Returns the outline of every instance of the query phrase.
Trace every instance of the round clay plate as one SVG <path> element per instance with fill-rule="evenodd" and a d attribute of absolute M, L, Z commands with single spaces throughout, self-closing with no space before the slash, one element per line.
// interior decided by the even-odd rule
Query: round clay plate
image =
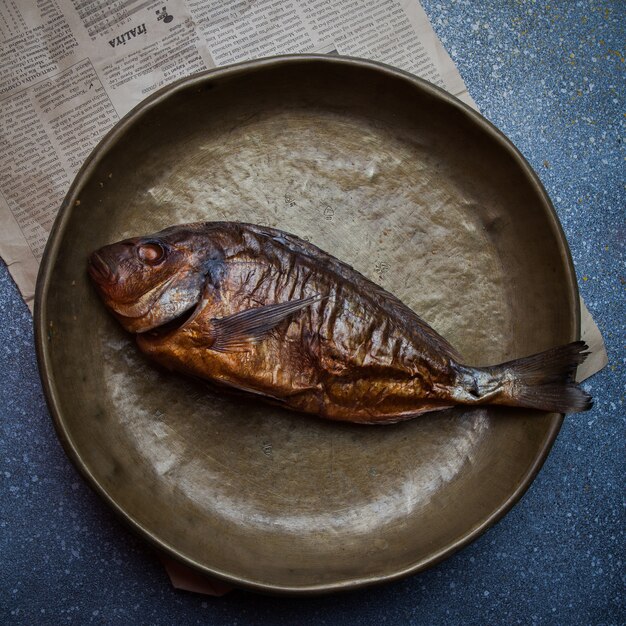
<path fill-rule="evenodd" d="M 461 351 L 467 364 L 487 364 L 519 357 L 576 339 L 579 331 L 578 297 L 567 245 L 553 209 L 535 174 L 509 141 L 480 116 L 438 88 L 407 74 L 372 62 L 337 57 L 297 56 L 255 61 L 191 76 L 153 95 L 128 114 L 96 148 L 76 178 L 57 219 L 41 266 L 36 303 L 37 348 L 47 399 L 65 449 L 86 479 L 132 528 L 182 562 L 233 583 L 267 591 L 301 593 L 352 588 L 421 571 L 471 541 L 506 512 L 527 488 L 547 455 L 563 417 L 531 410 L 457 408 L 388 427 L 334 423 L 210 391 L 202 384 L 165 371 L 148 362 L 101 304 L 86 275 L 86 256 L 104 244 L 188 221 L 235 220 L 274 226 L 312 241 L 396 294 Z"/>

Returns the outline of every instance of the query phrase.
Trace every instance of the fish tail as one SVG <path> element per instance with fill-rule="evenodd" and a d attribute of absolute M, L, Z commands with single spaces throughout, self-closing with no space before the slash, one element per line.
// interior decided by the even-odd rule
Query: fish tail
<path fill-rule="evenodd" d="M 575 413 L 585 411 L 593 406 L 592 397 L 579 387 L 574 380 L 578 365 L 582 363 L 589 354 L 587 345 L 581 340 L 572 343 L 547 350 L 540 353 L 487 368 L 480 368 L 491 375 L 491 380 L 500 380 L 500 392 L 493 402 L 499 404 L 531 408 L 560 413 Z"/>

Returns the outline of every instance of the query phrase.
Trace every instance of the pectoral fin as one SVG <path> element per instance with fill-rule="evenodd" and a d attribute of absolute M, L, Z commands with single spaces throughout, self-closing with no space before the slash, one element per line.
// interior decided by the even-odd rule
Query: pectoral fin
<path fill-rule="evenodd" d="M 214 339 L 211 349 L 222 352 L 227 352 L 244 350 L 263 339 L 267 333 L 288 317 L 309 306 L 324 299 L 320 296 L 312 296 L 302 299 L 294 300 L 283 303 L 264 306 L 256 308 L 247 309 L 223 318 L 216 318 L 212 320 L 212 332 Z"/>

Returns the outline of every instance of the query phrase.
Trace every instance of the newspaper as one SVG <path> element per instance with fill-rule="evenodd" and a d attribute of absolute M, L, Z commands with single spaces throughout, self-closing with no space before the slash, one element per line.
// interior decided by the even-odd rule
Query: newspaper
<path fill-rule="evenodd" d="M 468 94 L 458 73 L 435 36 L 419 4 L 415 1 L 305 0 L 212 1 L 200 0 L 32 0 L 28 3 L 3 0 L 0 4 L 0 114 L 2 122 L 0 161 L 0 253 L 28 304 L 32 309 L 37 270 L 54 217 L 78 168 L 101 137 L 131 108 L 155 90 L 179 78 L 204 69 L 261 56 L 301 52 L 334 52 L 377 59 L 416 73 L 466 99 Z"/>
<path fill-rule="evenodd" d="M 378 60 L 421 76 L 475 107 L 457 70 L 435 34 L 418 0 L 0 0 L 0 253 L 31 311 L 39 263 L 56 213 L 80 165 L 99 140 L 120 118 L 149 94 L 175 80 L 201 70 L 258 57 L 290 53 L 335 53 Z M 583 337 L 597 349 L 595 359 L 578 373 L 584 378 L 606 365 L 606 355 L 599 331 L 583 305 Z"/>
<path fill-rule="evenodd" d="M 55 215 L 80 165 L 99 140 L 120 118 L 149 94 L 175 80 L 195 72 L 243 60 L 286 53 L 335 53 L 377 60 L 421 76 L 475 107 L 457 70 L 435 34 L 418 0 L 0 0 L 0 256 L 4 259 L 28 306 L 32 309 L 38 267 Z M 582 381 L 608 363 L 602 337 L 582 301 L 582 335 L 594 352 L 577 374 Z M 229 589 L 226 585 L 202 577 L 177 563 L 165 562 L 174 586 L 218 596 Z"/>

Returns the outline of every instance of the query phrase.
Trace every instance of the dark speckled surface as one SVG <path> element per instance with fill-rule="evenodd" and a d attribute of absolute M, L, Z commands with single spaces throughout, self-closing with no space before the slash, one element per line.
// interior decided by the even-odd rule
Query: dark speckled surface
<path fill-rule="evenodd" d="M 519 504 L 499 523 L 471 546 L 424 574 L 378 588 L 343 595 L 303 599 L 269 598 L 239 591 L 218 599 L 173 590 L 159 562 L 139 540 L 129 534 L 77 475 L 57 442 L 41 391 L 34 354 L 32 320 L 4 266 L 0 266 L 0 581 L 0 622 L 5 623 L 195 624 L 300 623 L 339 624 L 623 624 L 626 620 L 624 605 L 624 374 L 625 288 L 624 239 L 626 235 L 623 138 L 626 112 L 624 95 L 626 3 L 620 2 L 440 2 L 424 0 L 424 6 L 483 113 L 512 139 L 541 177 L 556 206 L 571 247 L 582 294 L 606 339 L 610 366 L 585 384 L 597 401 L 591 413 L 568 417 L 543 470 Z"/>

